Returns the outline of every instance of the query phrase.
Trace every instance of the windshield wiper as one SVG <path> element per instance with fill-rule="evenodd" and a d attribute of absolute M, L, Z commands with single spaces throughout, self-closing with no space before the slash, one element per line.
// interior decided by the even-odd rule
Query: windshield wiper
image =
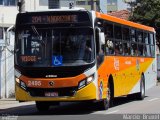
<path fill-rule="evenodd" d="M 31 27 L 33 31 L 37 36 L 39 40 L 43 43 L 45 42 L 42 40 L 42 35 L 41 37 L 35 26 L 31 26 Z"/>

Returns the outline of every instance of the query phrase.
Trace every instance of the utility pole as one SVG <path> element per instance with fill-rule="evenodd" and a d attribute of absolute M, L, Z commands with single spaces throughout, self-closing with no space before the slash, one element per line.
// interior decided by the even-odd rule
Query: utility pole
<path fill-rule="evenodd" d="M 91 0 L 91 10 L 92 10 L 96 11 L 97 9 L 96 10 L 97 6 L 96 8 L 97 4 L 97 0 Z"/>
<path fill-rule="evenodd" d="M 91 10 L 94 10 L 94 0 L 91 0 Z"/>

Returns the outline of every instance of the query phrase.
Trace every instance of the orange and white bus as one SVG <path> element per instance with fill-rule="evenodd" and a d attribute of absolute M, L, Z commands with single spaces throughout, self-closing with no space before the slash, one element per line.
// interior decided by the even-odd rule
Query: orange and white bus
<path fill-rule="evenodd" d="M 157 76 L 155 49 L 155 32 L 154 28 L 142 25 L 132 22 L 124 20 L 94 11 L 89 11 L 82 9 L 71 9 L 69 10 L 59 10 L 49 11 L 29 12 L 19 13 L 17 16 L 15 28 L 15 63 L 16 99 L 20 101 L 35 101 L 38 110 L 42 111 L 44 110 L 48 110 L 50 105 L 58 104 L 59 102 L 68 101 L 97 101 L 101 109 L 108 109 L 115 97 L 124 96 L 136 93 L 135 96 L 140 99 L 145 98 L 145 91 L 156 84 Z"/>

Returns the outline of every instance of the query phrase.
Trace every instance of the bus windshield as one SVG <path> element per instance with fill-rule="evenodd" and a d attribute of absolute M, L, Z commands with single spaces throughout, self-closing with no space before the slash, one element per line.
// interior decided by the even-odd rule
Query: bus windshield
<path fill-rule="evenodd" d="M 18 65 L 25 67 L 45 67 L 64 66 L 70 66 L 83 65 L 88 64 L 94 61 L 94 48 L 93 33 L 93 29 L 89 28 L 90 27 L 76 28 L 51 28 L 49 27 L 45 28 L 39 27 L 35 27 L 33 24 L 32 26 L 21 28 L 18 29 L 16 35 L 17 36 L 15 50 L 16 55 L 15 58 L 15 63 Z"/>

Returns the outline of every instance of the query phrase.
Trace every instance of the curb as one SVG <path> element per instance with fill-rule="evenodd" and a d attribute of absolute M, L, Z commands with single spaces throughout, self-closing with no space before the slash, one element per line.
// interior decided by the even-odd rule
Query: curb
<path fill-rule="evenodd" d="M 12 104 L 19 103 L 18 100 L 17 102 L 15 98 L 3 98 L 5 99 L 0 99 L 0 105 L 8 104 Z"/>

